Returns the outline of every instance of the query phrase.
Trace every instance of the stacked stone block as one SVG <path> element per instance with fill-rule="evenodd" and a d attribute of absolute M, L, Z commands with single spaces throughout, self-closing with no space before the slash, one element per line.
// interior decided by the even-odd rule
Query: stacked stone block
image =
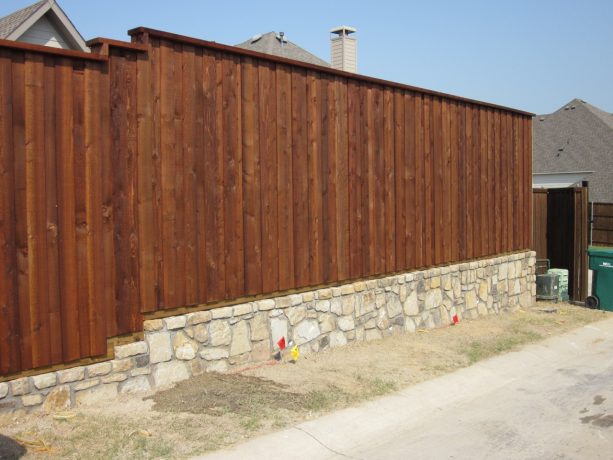
<path fill-rule="evenodd" d="M 461 318 L 473 318 L 532 305 L 535 299 L 535 252 L 523 253 L 351 283 L 339 286 L 210 310 L 144 321 L 144 340 L 115 347 L 115 356 L 113 360 L 0 383 L 0 410 L 40 408 L 46 411 L 63 410 L 79 404 L 111 400 L 121 393 L 135 393 L 169 387 L 175 383 L 206 372 L 221 372 L 270 359 L 277 350 L 276 343 L 282 337 L 295 343 L 303 355 L 342 346 L 352 342 L 377 340 L 387 336 L 451 324 L 454 314 Z"/>

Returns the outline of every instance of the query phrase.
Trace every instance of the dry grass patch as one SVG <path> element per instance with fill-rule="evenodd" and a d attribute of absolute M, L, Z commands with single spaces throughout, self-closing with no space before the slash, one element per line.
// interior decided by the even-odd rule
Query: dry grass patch
<path fill-rule="evenodd" d="M 564 304 L 538 303 L 533 309 L 461 322 L 455 326 L 390 337 L 380 341 L 356 344 L 301 358 L 297 364 L 284 363 L 248 370 L 238 374 L 207 374 L 181 383 L 171 390 L 157 393 L 146 398 L 122 398 L 118 403 L 77 409 L 75 417 L 65 421 L 55 420 L 52 416 L 40 414 L 0 416 L 0 433 L 10 438 L 42 439 L 52 449 L 47 452 L 28 451 L 25 458 L 62 458 L 85 459 L 114 458 L 182 458 L 231 445 L 261 434 L 290 426 L 300 421 L 386 394 L 419 382 L 450 372 L 478 361 L 609 316 L 604 313 Z"/>

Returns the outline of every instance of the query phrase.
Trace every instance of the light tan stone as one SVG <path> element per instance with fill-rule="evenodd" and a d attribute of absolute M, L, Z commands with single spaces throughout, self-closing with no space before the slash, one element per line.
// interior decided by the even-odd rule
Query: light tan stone
<path fill-rule="evenodd" d="M 208 322 L 210 322 L 212 318 L 212 315 L 211 311 L 200 311 L 198 312 L 190 313 L 187 318 L 187 325 L 196 325 Z"/>
<path fill-rule="evenodd" d="M 199 342 L 201 343 L 205 343 L 209 338 L 209 334 L 207 324 L 203 323 L 199 323 L 193 327 L 193 338 Z"/>
<path fill-rule="evenodd" d="M 255 341 L 265 340 L 269 338 L 270 336 L 268 328 L 268 316 L 264 313 L 257 313 L 254 317 L 250 322 L 251 335 L 251 339 Z"/>
<path fill-rule="evenodd" d="M 345 316 L 339 317 L 337 321 L 338 327 L 341 331 L 349 331 L 355 329 L 355 324 L 353 316 Z"/>
<path fill-rule="evenodd" d="M 114 374 L 108 375 L 101 378 L 101 382 L 104 384 L 108 383 L 119 382 L 125 381 L 128 377 L 128 375 L 124 373 L 116 373 Z"/>
<path fill-rule="evenodd" d="M 302 302 L 306 303 L 308 302 L 312 302 L 314 299 L 314 293 L 311 291 L 310 291 L 302 294 Z"/>
<path fill-rule="evenodd" d="M 331 307 L 331 301 L 329 300 L 318 300 L 315 305 L 315 310 L 319 312 L 326 312 L 330 311 Z M 339 300 L 337 299 L 332 299 L 335 300 Z"/>
<path fill-rule="evenodd" d="M 177 316 L 173 316 L 165 318 L 164 321 L 165 325 L 168 330 L 174 330 L 181 329 L 185 327 L 187 322 L 187 317 L 184 315 L 181 315 Z"/>
<path fill-rule="evenodd" d="M 211 311 L 213 320 L 218 319 L 230 318 L 232 315 L 233 311 L 233 307 L 228 307 L 216 308 L 212 310 Z"/>
<path fill-rule="evenodd" d="M 236 318 L 236 316 L 241 316 L 246 315 L 252 313 L 253 309 L 253 307 L 251 303 L 245 303 L 247 304 L 242 304 L 234 306 L 233 309 L 233 314 Z"/>
<path fill-rule="evenodd" d="M 342 296 L 343 295 L 350 295 L 354 293 L 355 291 L 354 286 L 351 284 L 347 284 L 340 287 Z"/>
<path fill-rule="evenodd" d="M 164 325 L 163 321 L 160 319 L 152 319 L 154 320 L 150 320 L 144 321 L 143 326 L 145 332 L 152 332 L 157 331 L 163 329 Z"/>
<path fill-rule="evenodd" d="M 227 321 L 219 320 L 213 320 L 209 326 L 209 341 L 212 346 L 228 345 L 231 341 L 231 330 L 230 326 Z"/>
<path fill-rule="evenodd" d="M 292 300 L 290 296 L 286 296 L 282 297 L 275 298 L 275 302 L 276 308 L 281 309 L 285 309 L 292 306 Z"/>
<path fill-rule="evenodd" d="M 191 339 L 185 334 L 181 331 L 178 331 L 175 335 L 173 339 L 173 345 L 174 353 L 177 359 L 184 360 L 190 360 L 196 357 L 196 353 L 198 350 L 198 343 Z"/>
<path fill-rule="evenodd" d="M 100 385 L 86 390 L 75 392 L 75 400 L 77 405 L 90 405 L 113 401 L 117 397 L 118 389 L 118 383 L 111 383 Z"/>
<path fill-rule="evenodd" d="M 285 313 L 289 321 L 292 326 L 297 324 L 305 318 L 307 314 L 307 309 L 303 306 L 298 307 L 288 308 Z"/>
<path fill-rule="evenodd" d="M 441 280 L 440 276 L 435 276 L 430 279 L 430 288 L 433 289 L 439 288 L 441 285 Z"/>
<path fill-rule="evenodd" d="M 471 290 L 467 292 L 466 293 L 465 298 L 466 308 L 468 309 L 472 309 L 476 307 L 477 305 L 477 297 L 474 291 L 475 290 Z"/>
<path fill-rule="evenodd" d="M 322 334 L 330 332 L 336 328 L 336 318 L 334 314 L 326 314 L 319 315 L 320 329 Z"/>
<path fill-rule="evenodd" d="M 294 340 L 297 345 L 301 345 L 305 343 L 309 342 L 317 338 L 320 334 L 319 324 L 316 320 L 307 319 L 298 324 L 294 329 Z"/>
<path fill-rule="evenodd" d="M 157 364 L 152 375 L 154 379 L 155 383 L 158 388 L 164 388 L 170 386 L 175 383 L 185 380 L 189 378 L 189 374 L 185 363 L 181 361 L 169 361 Z"/>
<path fill-rule="evenodd" d="M 365 290 L 366 290 L 366 283 L 364 282 L 357 282 L 353 284 L 353 285 L 355 292 L 361 292 Z"/>
<path fill-rule="evenodd" d="M 120 393 L 125 394 L 132 394 L 149 391 L 151 387 L 149 380 L 146 376 L 138 376 L 128 380 L 124 382 L 120 389 Z"/>
<path fill-rule="evenodd" d="M 433 289 L 426 292 L 425 302 L 425 306 L 426 310 L 429 310 L 437 308 L 442 304 L 442 293 L 440 289 Z"/>
<path fill-rule="evenodd" d="M 95 379 L 90 379 L 78 382 L 78 383 L 73 384 L 73 390 L 75 391 L 79 391 L 91 388 L 100 384 L 100 379 L 98 378 L 93 378 Z"/>
<path fill-rule="evenodd" d="M 257 309 L 260 311 L 265 311 L 274 309 L 276 305 L 274 300 L 272 299 L 265 299 L 257 302 L 256 303 Z"/>
<path fill-rule="evenodd" d="M 8 388 L 9 390 L 8 384 L 4 382 L 0 382 L 0 399 L 2 399 L 6 397 L 8 393 Z"/>
<path fill-rule="evenodd" d="M 121 359 L 147 353 L 147 344 L 143 341 L 139 341 L 123 345 L 116 346 L 114 350 L 115 359 Z"/>
<path fill-rule="evenodd" d="M 54 386 L 57 382 L 57 378 L 55 373 L 48 373 L 44 374 L 38 375 L 31 377 L 35 387 L 40 390 Z"/>
<path fill-rule="evenodd" d="M 402 304 L 399 299 L 396 295 L 389 295 L 387 298 L 386 305 L 388 316 L 389 318 L 393 318 L 397 316 L 402 314 L 403 310 Z"/>
<path fill-rule="evenodd" d="M 70 389 L 68 385 L 63 385 L 55 388 L 47 395 L 44 402 L 42 407 L 45 412 L 49 413 L 63 411 L 69 409 L 71 406 Z"/>
<path fill-rule="evenodd" d="M 283 337 L 288 341 L 288 323 L 286 319 L 282 317 L 275 317 L 270 319 L 271 335 L 272 341 L 274 345 Z"/>
<path fill-rule="evenodd" d="M 200 353 L 200 357 L 208 361 L 213 361 L 228 358 L 230 353 L 225 349 L 221 348 L 204 348 Z"/>
<path fill-rule="evenodd" d="M 29 395 L 25 395 L 21 397 L 21 401 L 23 406 L 25 407 L 29 407 L 37 405 L 42 403 L 43 401 L 43 396 L 40 394 L 33 394 Z"/>
<path fill-rule="evenodd" d="M 419 314 L 419 307 L 417 293 L 414 289 L 407 297 L 405 301 L 403 306 L 404 314 L 408 316 L 414 316 Z"/>
<path fill-rule="evenodd" d="M 112 364 L 109 362 L 103 362 L 87 366 L 87 374 L 89 378 L 93 377 L 105 375 L 111 372 L 112 368 Z"/>
<path fill-rule="evenodd" d="M 236 356 L 251 351 L 251 344 L 248 325 L 245 321 L 241 321 L 234 326 L 232 333 L 232 339 L 230 347 L 230 357 Z"/>
<path fill-rule="evenodd" d="M 134 367 L 134 363 L 132 359 L 130 358 L 126 358 L 128 359 L 114 360 L 111 361 L 113 372 L 124 372 L 129 370 L 133 368 Z"/>
<path fill-rule="evenodd" d="M 319 289 L 321 290 L 317 291 L 317 295 L 319 300 L 324 300 L 331 299 L 332 297 L 332 293 L 331 289 Z"/>
<path fill-rule="evenodd" d="M 85 377 L 85 367 L 76 367 L 73 368 L 57 371 L 57 374 L 59 383 L 68 383 L 81 380 Z"/>
<path fill-rule="evenodd" d="M 479 298 L 484 301 L 486 301 L 488 297 L 489 290 L 488 283 L 487 281 L 482 281 L 479 285 Z"/>

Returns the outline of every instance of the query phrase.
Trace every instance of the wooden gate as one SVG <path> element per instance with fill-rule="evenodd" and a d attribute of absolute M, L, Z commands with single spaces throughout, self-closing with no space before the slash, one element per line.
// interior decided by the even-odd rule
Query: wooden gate
<path fill-rule="evenodd" d="M 533 248 L 537 253 L 537 259 L 550 259 L 551 267 L 569 269 L 569 295 L 572 301 L 583 302 L 587 295 L 587 278 L 588 264 L 586 251 L 588 244 L 588 187 L 557 189 L 533 189 Z"/>

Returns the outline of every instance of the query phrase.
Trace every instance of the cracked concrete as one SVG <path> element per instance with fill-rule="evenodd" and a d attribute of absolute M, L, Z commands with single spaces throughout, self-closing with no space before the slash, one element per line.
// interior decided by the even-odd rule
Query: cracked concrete
<path fill-rule="evenodd" d="M 416 385 L 392 395 L 355 407 L 336 412 L 201 458 L 206 459 L 261 459 L 268 458 L 315 459 L 452 458 L 456 459 L 609 458 L 613 445 L 613 319 L 608 319 L 505 355 L 500 356 L 448 375 Z"/>

